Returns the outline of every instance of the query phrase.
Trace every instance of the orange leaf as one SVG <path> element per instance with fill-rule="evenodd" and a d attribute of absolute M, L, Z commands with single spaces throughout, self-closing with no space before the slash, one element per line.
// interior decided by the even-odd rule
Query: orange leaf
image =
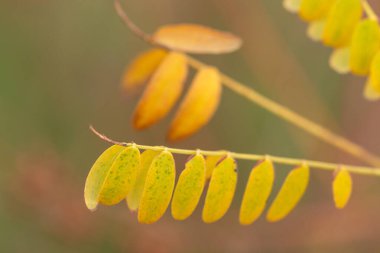
<path fill-rule="evenodd" d="M 203 126 L 207 124 L 215 112 L 219 104 L 222 89 L 219 72 L 216 68 L 210 67 L 206 67 L 199 71 L 191 85 L 190 89 L 180 106 L 171 125 L 168 136 L 168 140 L 177 140 L 185 138 L 197 131 Z"/>
<path fill-rule="evenodd" d="M 168 25 L 160 27 L 153 36 L 153 38 L 156 42 L 173 50 L 183 51 L 183 52 L 199 54 L 219 54 L 233 52 L 240 48 L 242 43 L 240 38 L 230 33 L 217 30 L 199 25 L 191 24 L 175 24 L 173 25 Z"/>
<path fill-rule="evenodd" d="M 183 89 L 183 85 L 187 75 L 187 60 L 185 55 L 177 52 L 171 52 L 164 59 L 150 81 L 135 111 L 134 115 L 133 124 L 136 129 L 142 129 L 150 126 L 166 116 L 178 99 Z"/>
<path fill-rule="evenodd" d="M 124 74 L 122 82 L 123 88 L 130 90 L 140 86 L 148 80 L 157 68 L 167 54 L 164 50 L 155 48 L 147 51 L 137 56 L 127 67 Z"/>

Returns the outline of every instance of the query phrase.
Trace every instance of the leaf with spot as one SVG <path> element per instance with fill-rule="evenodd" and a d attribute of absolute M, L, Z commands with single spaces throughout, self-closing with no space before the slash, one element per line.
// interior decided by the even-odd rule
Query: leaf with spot
<path fill-rule="evenodd" d="M 141 155 L 141 164 L 137 174 L 136 182 L 129 193 L 127 197 L 127 204 L 130 210 L 135 212 L 138 208 L 144 187 L 146 178 L 147 177 L 147 173 L 153 160 L 160 152 L 159 151 L 149 150 L 145 150 Z"/>
<path fill-rule="evenodd" d="M 275 222 L 281 220 L 287 216 L 295 207 L 303 196 L 308 185 L 309 179 L 309 169 L 307 165 L 303 165 L 292 170 L 287 176 L 279 192 L 270 207 L 267 214 L 267 220 L 271 222 Z"/>
<path fill-rule="evenodd" d="M 138 149 L 134 146 L 125 148 L 125 147 L 114 145 L 109 148 L 105 151 L 102 154 L 93 165 L 86 180 L 85 189 L 85 198 L 86 206 L 91 210 L 95 210 L 99 202 L 105 205 L 113 205 L 118 203 L 127 196 L 128 193 L 135 182 L 140 162 L 140 154 Z"/>
<path fill-rule="evenodd" d="M 333 197 L 336 208 L 341 209 L 345 207 L 349 200 L 351 195 L 352 189 L 352 181 L 350 173 L 344 168 L 340 168 L 335 176 L 332 185 Z"/>
<path fill-rule="evenodd" d="M 133 124 L 136 129 L 144 129 L 154 124 L 166 116 L 175 104 L 181 94 L 188 71 L 187 63 L 187 59 L 185 55 L 177 52 L 170 52 L 162 62 L 152 77 L 143 95 L 138 104 L 134 114 Z"/>
<path fill-rule="evenodd" d="M 240 217 L 239 215 L 240 224 L 245 225 L 251 224 L 260 217 L 266 205 L 268 199 L 272 190 L 275 175 L 273 165 L 270 160 L 266 159 L 266 160 L 259 162 L 252 170 L 249 177 L 244 194 L 240 210 Z"/>
<path fill-rule="evenodd" d="M 173 24 L 160 27 L 154 34 L 153 38 L 156 43 L 163 45 L 173 50 L 187 53 L 204 54 L 216 54 L 229 53 L 238 50 L 241 46 L 241 39 L 230 33 L 195 24 Z"/>
<path fill-rule="evenodd" d="M 237 180 L 236 163 L 234 159 L 230 157 L 226 157 L 223 161 L 221 161 L 213 171 L 212 175 L 206 196 L 205 202 L 202 213 L 202 218 L 205 223 L 210 223 L 215 222 L 222 218 L 230 207 L 236 188 Z"/>
<path fill-rule="evenodd" d="M 177 220 L 185 220 L 192 214 L 196 207 L 199 201 L 203 191 L 205 183 L 205 160 L 203 156 L 199 154 L 197 154 L 186 163 L 185 168 L 182 172 L 177 183 L 174 193 L 171 205 L 171 210 L 173 218 Z"/>
<path fill-rule="evenodd" d="M 154 158 L 150 167 L 148 171 L 143 191 L 138 210 L 138 220 L 140 223 L 149 224 L 153 223 L 157 221 L 162 217 L 166 210 L 170 202 L 172 195 L 175 183 L 175 164 L 174 159 L 171 153 L 167 151 L 162 151 L 159 155 Z"/>
<path fill-rule="evenodd" d="M 206 67 L 199 70 L 186 96 L 180 106 L 171 124 L 168 135 L 168 140 L 181 140 L 195 133 L 202 127 L 208 123 L 216 111 L 219 104 L 222 88 L 219 71 L 215 68 L 211 67 Z"/>

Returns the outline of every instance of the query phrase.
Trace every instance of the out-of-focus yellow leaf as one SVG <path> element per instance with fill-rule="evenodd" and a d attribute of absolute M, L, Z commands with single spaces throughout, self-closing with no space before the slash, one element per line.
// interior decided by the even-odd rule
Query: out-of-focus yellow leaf
<path fill-rule="evenodd" d="M 171 206 L 171 210 L 173 218 L 177 220 L 184 220 L 192 214 L 196 207 L 202 194 L 204 188 L 205 182 L 205 160 L 203 156 L 199 154 L 197 154 L 187 162 L 185 168 L 182 172 L 177 183 L 174 193 Z"/>
<path fill-rule="evenodd" d="M 183 89 L 184 82 L 186 78 L 188 70 L 187 67 L 187 60 L 185 55 L 177 52 L 172 52 L 167 55 L 158 68 L 151 79 L 135 111 L 133 123 L 136 129 L 143 129 L 150 126 L 166 116 L 178 99 Z"/>
<path fill-rule="evenodd" d="M 306 21 L 312 21 L 320 19 L 326 16 L 331 8 L 335 1 L 336 0 L 301 0 L 299 14 L 302 19 Z"/>
<path fill-rule="evenodd" d="M 205 223 L 211 223 L 216 221 L 222 218 L 230 207 L 235 191 L 237 181 L 236 162 L 231 157 L 227 157 L 217 165 L 217 166 L 213 171 L 205 201 L 202 214 L 202 218 Z"/>
<path fill-rule="evenodd" d="M 195 24 L 174 24 L 160 27 L 153 35 L 153 39 L 160 44 L 165 46 L 173 50 L 189 53 L 204 54 L 218 54 L 227 53 L 235 51 L 241 47 L 241 39 L 230 33 Z"/>
<path fill-rule="evenodd" d="M 264 160 L 254 167 L 251 172 L 247 183 L 242 202 L 240 210 L 240 214 L 239 218 L 241 225 L 247 225 L 251 224 L 260 217 L 266 205 L 268 199 L 272 190 L 274 178 L 274 170 L 272 162 L 269 160 Z"/>
<path fill-rule="evenodd" d="M 371 64 L 370 73 L 370 75 L 367 81 L 366 88 L 365 86 L 364 96 L 369 100 L 376 100 L 380 99 L 380 51 L 378 51 L 375 56 Z"/>
<path fill-rule="evenodd" d="M 324 44 L 329 46 L 336 47 L 340 47 L 347 46 L 349 43 L 353 32 L 356 25 L 359 21 L 362 15 L 362 9 L 361 0 L 337 0 L 332 7 L 328 15 L 323 35 L 323 40 Z"/>
<path fill-rule="evenodd" d="M 147 51 L 139 55 L 132 61 L 130 65 L 128 65 L 125 71 L 122 82 L 123 87 L 127 90 L 131 90 L 138 87 L 147 81 L 158 67 L 159 65 L 167 54 L 164 50 L 155 48 Z"/>
<path fill-rule="evenodd" d="M 340 74 L 347 74 L 350 70 L 349 61 L 350 63 L 350 51 L 349 47 L 346 47 L 342 48 L 334 49 L 334 50 L 330 57 L 329 63 L 330 67 Z"/>
<path fill-rule="evenodd" d="M 112 205 L 116 204 L 125 199 L 127 195 L 135 183 L 137 175 L 140 165 L 140 151 L 135 146 L 131 146 L 126 148 L 119 153 L 115 158 L 114 162 L 110 168 L 107 176 L 104 182 L 99 195 L 99 202 L 105 205 Z"/>
<path fill-rule="evenodd" d="M 124 148 L 123 146 L 113 145 L 101 154 L 92 167 L 86 179 L 85 187 L 84 192 L 85 201 L 87 208 L 93 211 L 96 210 L 99 200 L 99 195 L 104 182 L 108 174 L 109 170 L 113 163 L 116 157 Z"/>
<path fill-rule="evenodd" d="M 350 66 L 351 70 L 354 74 L 361 75 L 367 75 L 370 69 L 371 63 L 376 53 L 380 48 L 380 29 L 378 21 L 374 20 L 366 19 L 358 23 L 356 27 L 351 41 L 350 48 Z"/>
<path fill-rule="evenodd" d="M 127 197 L 127 202 L 128 206 L 131 211 L 136 211 L 138 208 L 144 187 L 147 174 L 149 168 L 153 160 L 159 153 L 159 151 L 149 150 L 145 150 L 141 155 L 141 161 L 137 176 L 136 181 L 134 185 L 129 193 Z"/>
<path fill-rule="evenodd" d="M 295 207 L 303 196 L 308 184 L 309 180 L 309 169 L 307 165 L 303 165 L 294 169 L 289 173 L 284 182 L 279 192 L 270 207 L 267 214 L 267 220 L 271 222 L 275 222 L 280 220 L 286 217 Z"/>
<path fill-rule="evenodd" d="M 222 88 L 219 72 L 216 68 L 211 67 L 207 67 L 200 70 L 196 76 L 186 96 L 180 106 L 171 124 L 168 136 L 168 140 L 178 140 L 183 139 L 191 135 L 207 124 L 214 114 L 219 104 Z"/>
<path fill-rule="evenodd" d="M 307 30 L 307 34 L 310 39 L 317 42 L 318 40 L 319 42 L 322 38 L 323 32 L 326 22 L 325 18 L 320 20 L 314 21 L 310 23 Z"/>
<path fill-rule="evenodd" d="M 338 171 L 333 181 L 332 187 L 333 193 L 333 197 L 336 208 L 341 209 L 345 207 L 349 200 L 351 195 L 352 189 L 352 180 L 349 172 L 344 168 L 343 168 Z"/>
<path fill-rule="evenodd" d="M 171 153 L 167 151 L 164 151 L 154 158 L 150 167 L 148 171 L 143 191 L 138 210 L 138 222 L 145 224 L 150 224 L 155 222 L 161 218 L 165 212 L 170 202 L 172 195 L 175 183 L 175 164 L 174 159 Z"/>
<path fill-rule="evenodd" d="M 301 3 L 301 0 L 283 0 L 283 7 L 288 11 L 292 13 L 297 13 L 299 11 Z"/>
<path fill-rule="evenodd" d="M 225 156 L 226 155 L 222 155 L 218 156 L 207 156 L 206 159 L 206 180 L 210 179 L 212 175 L 214 169 L 217 165 Z"/>

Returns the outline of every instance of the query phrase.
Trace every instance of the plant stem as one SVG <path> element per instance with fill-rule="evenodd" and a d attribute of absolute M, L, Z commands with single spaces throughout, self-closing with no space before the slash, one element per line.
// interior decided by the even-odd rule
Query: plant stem
<path fill-rule="evenodd" d="M 378 21 L 378 17 L 370 5 L 367 0 L 362 0 L 362 5 L 366 14 L 368 18 L 373 20 Z"/>
<path fill-rule="evenodd" d="M 367 167 L 361 166 L 355 166 L 340 164 L 323 162 L 319 161 L 297 159 L 277 156 L 267 155 L 252 154 L 231 152 L 223 150 L 217 151 L 202 150 L 198 149 L 194 150 L 173 148 L 163 146 L 159 146 L 139 145 L 141 144 L 122 142 L 113 140 L 103 134 L 99 133 L 93 126 L 90 126 L 90 130 L 97 136 L 101 139 L 111 144 L 125 146 L 134 146 L 140 149 L 146 150 L 163 151 L 165 150 L 175 154 L 188 155 L 192 155 L 201 154 L 205 156 L 221 156 L 228 155 L 233 158 L 243 160 L 258 161 L 268 159 L 274 163 L 279 164 L 285 165 L 298 166 L 302 164 L 305 164 L 311 168 L 323 170 L 335 171 L 341 168 L 344 168 L 348 171 L 354 174 L 366 175 L 371 176 L 380 176 L 380 169 L 376 168 Z"/>
<path fill-rule="evenodd" d="M 243 97 L 256 104 L 277 116 L 290 123 L 330 145 L 335 147 L 342 151 L 355 157 L 359 160 L 371 165 L 378 167 L 380 167 L 380 158 L 374 154 L 357 144 L 304 117 L 284 106 L 262 95 L 252 88 L 245 85 L 222 73 L 221 74 L 221 80 L 225 87 L 226 87 Z M 123 9 L 120 3 L 120 0 L 115 0 L 115 7 L 118 14 L 130 30 L 138 37 L 142 39 L 146 42 L 154 46 L 160 47 L 167 50 L 173 50 L 166 46 L 158 43 L 148 34 L 143 31 L 132 22 Z M 201 69 L 207 65 L 189 56 L 188 57 L 188 61 L 191 66 L 196 69 Z"/>

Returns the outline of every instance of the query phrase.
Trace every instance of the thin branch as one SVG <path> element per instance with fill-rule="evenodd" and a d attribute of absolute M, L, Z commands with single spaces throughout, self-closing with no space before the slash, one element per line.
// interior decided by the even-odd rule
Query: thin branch
<path fill-rule="evenodd" d="M 372 20 L 378 21 L 378 17 L 370 5 L 367 0 L 362 0 L 362 5 L 365 12 L 368 18 Z"/>
<path fill-rule="evenodd" d="M 135 146 L 140 149 L 147 150 L 162 151 L 166 150 L 170 152 L 175 154 L 188 155 L 192 155 L 201 154 L 205 156 L 221 156 L 228 155 L 233 158 L 243 160 L 258 161 L 268 159 L 274 163 L 279 164 L 285 165 L 298 166 L 302 164 L 305 164 L 311 168 L 323 170 L 335 171 L 340 168 L 344 168 L 348 171 L 354 174 L 366 175 L 371 176 L 380 176 L 380 169 L 376 168 L 360 166 L 354 166 L 341 164 L 321 162 L 321 161 L 306 160 L 276 156 L 268 155 L 261 155 L 255 154 L 239 153 L 222 150 L 223 151 L 214 151 L 195 149 L 197 150 L 181 149 L 173 148 L 162 146 L 158 146 L 140 145 L 135 143 L 131 143 L 116 141 L 107 137 L 103 134 L 99 133 L 94 127 L 90 126 L 90 130 L 97 136 L 101 139 L 111 144 L 125 146 Z"/>
<path fill-rule="evenodd" d="M 337 148 L 342 151 L 355 157 L 359 160 L 374 166 L 380 167 L 380 158 L 374 154 L 357 144 L 304 117 L 288 108 L 264 96 L 252 88 L 245 85 L 222 73 L 222 84 L 239 95 L 258 105 L 263 108 L 286 121 L 298 127 L 328 144 Z M 130 30 L 138 37 L 154 46 L 158 46 L 162 48 L 168 48 L 154 41 L 150 35 L 148 35 L 132 22 L 121 6 L 120 4 L 120 0 L 115 0 L 115 6 L 118 14 Z M 188 61 L 191 66 L 196 69 L 201 69 L 207 65 L 189 56 L 188 57 Z"/>

